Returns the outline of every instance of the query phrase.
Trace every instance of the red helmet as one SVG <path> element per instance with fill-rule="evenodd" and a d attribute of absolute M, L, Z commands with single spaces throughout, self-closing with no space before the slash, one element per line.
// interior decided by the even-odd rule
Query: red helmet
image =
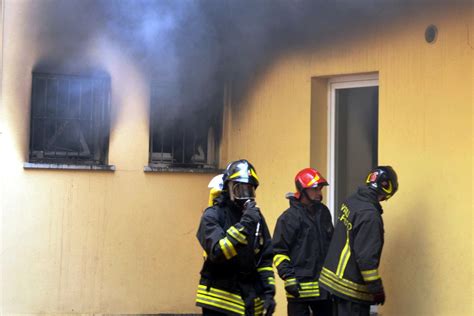
<path fill-rule="evenodd" d="M 305 189 L 310 188 L 314 188 L 329 185 L 327 181 L 321 175 L 318 171 L 312 168 L 306 168 L 297 173 L 295 177 L 295 184 L 297 191 L 294 196 L 299 199 L 301 192 Z"/>

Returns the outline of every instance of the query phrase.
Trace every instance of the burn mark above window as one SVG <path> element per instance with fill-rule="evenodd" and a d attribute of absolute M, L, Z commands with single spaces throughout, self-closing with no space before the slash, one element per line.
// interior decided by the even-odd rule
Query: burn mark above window
<path fill-rule="evenodd" d="M 103 77 L 92 77 L 61 75 L 41 73 L 33 73 L 31 105 L 31 120 L 29 161 L 41 163 L 76 164 L 105 165 L 107 160 L 109 137 L 109 116 L 110 82 L 109 78 Z"/>
<path fill-rule="evenodd" d="M 162 169 L 213 169 L 217 168 L 217 161 L 218 147 L 222 125 L 223 98 L 217 95 L 209 104 L 198 106 L 189 105 L 178 108 L 163 104 L 158 96 L 152 90 L 150 112 L 151 112 L 150 125 L 150 148 L 149 163 L 151 167 Z"/>

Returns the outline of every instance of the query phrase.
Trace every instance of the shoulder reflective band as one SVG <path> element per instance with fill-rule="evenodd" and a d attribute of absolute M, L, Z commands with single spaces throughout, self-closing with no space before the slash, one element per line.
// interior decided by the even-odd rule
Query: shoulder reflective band
<path fill-rule="evenodd" d="M 237 253 L 233 245 L 228 239 L 227 237 L 220 239 L 219 241 L 220 247 L 224 254 L 226 258 L 226 259 L 230 259 L 235 256 L 237 255 Z"/>
<path fill-rule="evenodd" d="M 270 266 L 268 267 L 263 267 L 257 268 L 258 273 L 259 272 L 268 271 L 273 272 L 273 268 Z"/>
<path fill-rule="evenodd" d="M 284 260 L 286 260 L 290 261 L 290 257 L 286 255 L 280 254 L 278 254 L 274 256 L 273 263 L 276 266 L 274 267 L 278 267 Z"/>
<path fill-rule="evenodd" d="M 374 281 L 381 278 L 378 272 L 378 269 L 372 269 L 374 270 L 369 270 L 361 271 L 362 276 L 365 282 L 369 282 Z"/>
<path fill-rule="evenodd" d="M 242 244 L 246 244 L 248 243 L 245 235 L 241 233 L 238 229 L 233 226 L 232 226 L 227 230 L 227 234 L 229 235 L 233 238 L 238 242 Z"/>

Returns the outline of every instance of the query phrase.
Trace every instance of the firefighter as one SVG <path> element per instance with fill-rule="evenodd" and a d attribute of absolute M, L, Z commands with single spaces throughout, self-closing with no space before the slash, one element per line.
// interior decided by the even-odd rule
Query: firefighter
<path fill-rule="evenodd" d="M 329 184 L 314 168 L 306 168 L 297 173 L 295 179 L 296 193 L 287 195 L 290 207 L 279 217 L 273 234 L 274 262 L 280 277 L 284 280 L 287 299 L 287 310 L 289 316 L 304 316 L 312 314 L 316 316 L 332 314 L 332 304 L 328 292 L 320 288 L 317 281 L 328 249 L 333 231 L 331 216 L 329 210 L 322 202 L 323 197 L 321 189 Z"/>
<path fill-rule="evenodd" d="M 272 315 L 276 305 L 274 300 L 275 290 L 275 283 L 272 265 L 273 252 L 270 234 L 268 228 L 260 210 L 255 201 L 255 191 L 259 184 L 258 177 L 254 167 L 246 160 L 239 160 L 229 164 L 223 175 L 223 189 L 214 200 L 213 205 L 204 211 L 197 233 L 197 237 L 206 254 L 205 262 L 201 270 L 201 277 L 197 292 L 196 305 L 202 307 L 203 315 Z"/>
<path fill-rule="evenodd" d="M 383 304 L 385 300 L 385 294 L 381 278 L 378 271 L 384 239 L 384 232 L 382 216 L 383 211 L 379 202 L 388 200 L 398 191 L 398 182 L 397 175 L 391 166 L 380 166 L 373 169 L 366 179 L 366 185 L 359 187 L 356 193 L 351 196 L 342 204 L 335 230 L 321 274 L 320 279 L 321 286 L 332 293 L 335 297 L 335 303 L 334 308 L 337 316 L 355 315 L 370 316 L 370 305 Z"/>

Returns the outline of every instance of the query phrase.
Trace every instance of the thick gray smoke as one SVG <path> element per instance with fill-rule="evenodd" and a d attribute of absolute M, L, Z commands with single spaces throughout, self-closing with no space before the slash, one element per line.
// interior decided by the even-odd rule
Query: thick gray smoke
<path fill-rule="evenodd" d="M 376 22 L 382 20 L 388 25 L 395 21 L 405 3 L 432 4 L 436 1 L 317 0 L 120 0 L 41 0 L 33 14 L 36 21 L 45 21 L 36 29 L 38 41 L 42 41 L 44 47 L 62 47 L 62 54 L 68 56 L 66 61 L 57 56 L 54 50 L 44 52 L 37 68 L 54 69 L 60 62 L 62 67 L 81 62 L 81 54 L 91 39 L 99 36 L 110 39 L 139 62 L 156 88 L 159 101 L 172 106 L 200 107 L 222 97 L 223 82 L 232 82 L 235 97 L 244 94 L 252 79 L 278 56 L 286 52 L 326 45 L 334 41 L 346 41 L 362 35 L 366 29 L 374 26 Z"/>

